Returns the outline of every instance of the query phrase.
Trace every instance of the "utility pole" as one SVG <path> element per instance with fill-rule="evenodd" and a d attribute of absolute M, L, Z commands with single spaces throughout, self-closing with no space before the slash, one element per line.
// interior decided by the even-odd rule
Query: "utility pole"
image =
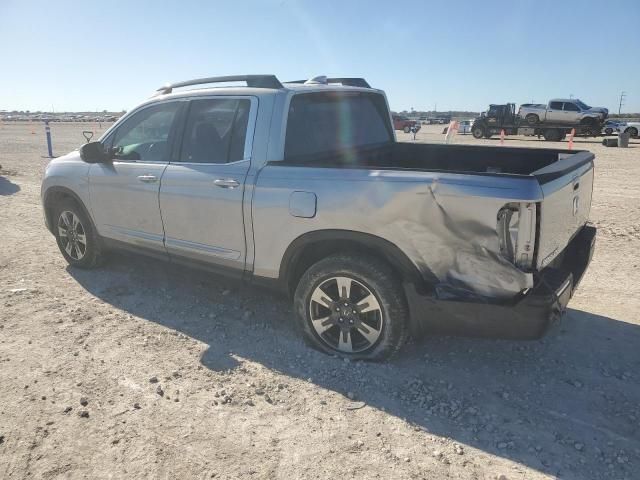
<path fill-rule="evenodd" d="M 626 96 L 626 92 L 624 91 L 622 91 L 620 95 L 619 104 L 619 108 L 618 115 L 622 114 L 621 113 L 621 109 L 624 104 L 624 100 Z"/>

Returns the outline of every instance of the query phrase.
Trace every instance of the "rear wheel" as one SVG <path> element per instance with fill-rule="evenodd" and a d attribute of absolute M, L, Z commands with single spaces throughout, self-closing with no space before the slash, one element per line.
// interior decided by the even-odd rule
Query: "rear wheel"
<path fill-rule="evenodd" d="M 629 133 L 631 137 L 635 138 L 638 137 L 638 129 L 634 127 L 630 127 L 625 130 L 625 133 Z"/>
<path fill-rule="evenodd" d="M 373 257 L 356 254 L 341 254 L 328 257 L 311 266 L 302 276 L 295 291 L 294 302 L 297 318 L 306 341 L 312 346 L 324 352 L 354 359 L 371 360 L 383 360 L 396 353 L 406 340 L 407 333 L 408 309 L 400 281 L 387 264 Z"/>
<path fill-rule="evenodd" d="M 528 124 L 533 125 L 539 123 L 539 116 L 535 114 L 530 114 L 526 115 L 525 119 Z"/>
<path fill-rule="evenodd" d="M 59 249 L 69 264 L 81 268 L 93 268 L 101 264 L 102 256 L 100 242 L 93 224 L 84 211 L 76 202 L 70 199 L 64 199 L 54 206 L 53 213 L 53 224 L 54 232 Z"/>
<path fill-rule="evenodd" d="M 613 133 L 613 129 L 611 127 L 607 127 L 605 130 L 605 134 L 608 135 L 612 135 Z"/>
<path fill-rule="evenodd" d="M 404 133 L 408 133 L 407 134 L 411 132 L 411 127 L 409 126 L 405 126 L 403 129 Z"/>
<path fill-rule="evenodd" d="M 546 129 L 543 135 L 546 141 L 560 141 L 562 137 L 562 135 L 559 130 L 555 129 Z"/>

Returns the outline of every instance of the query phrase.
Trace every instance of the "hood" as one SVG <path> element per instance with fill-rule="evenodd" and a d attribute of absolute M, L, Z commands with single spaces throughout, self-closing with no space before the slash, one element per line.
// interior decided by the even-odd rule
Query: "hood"
<path fill-rule="evenodd" d="M 608 109 L 603 107 L 592 107 L 589 109 L 585 111 L 599 113 L 603 113 L 608 114 Z"/>
<path fill-rule="evenodd" d="M 56 164 L 63 163 L 75 162 L 86 163 L 81 159 L 79 149 L 76 149 L 64 155 L 52 159 L 50 163 Z"/>
<path fill-rule="evenodd" d="M 75 150 L 59 157 L 52 159 L 47 165 L 45 169 L 45 173 L 49 171 L 55 167 L 63 167 L 69 164 L 80 164 L 85 165 L 89 168 L 89 165 L 81 159 L 79 150 Z"/>

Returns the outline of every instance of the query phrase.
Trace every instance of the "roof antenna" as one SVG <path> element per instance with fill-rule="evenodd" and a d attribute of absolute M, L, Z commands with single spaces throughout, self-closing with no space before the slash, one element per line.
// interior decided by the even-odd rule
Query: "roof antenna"
<path fill-rule="evenodd" d="M 326 75 L 320 75 L 322 76 L 317 76 L 310 79 L 304 82 L 305 85 L 317 85 L 319 84 L 326 85 L 328 84 L 328 80 Z"/>

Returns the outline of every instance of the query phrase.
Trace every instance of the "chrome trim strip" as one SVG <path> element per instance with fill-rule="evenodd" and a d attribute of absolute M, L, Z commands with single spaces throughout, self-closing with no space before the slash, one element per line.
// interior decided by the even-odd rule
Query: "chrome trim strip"
<path fill-rule="evenodd" d="M 238 260 L 242 254 L 237 251 L 203 244 L 169 237 L 165 237 L 165 245 L 168 247 L 173 247 L 177 249 L 194 251 L 197 252 L 205 252 L 214 256 L 234 260 Z"/>

